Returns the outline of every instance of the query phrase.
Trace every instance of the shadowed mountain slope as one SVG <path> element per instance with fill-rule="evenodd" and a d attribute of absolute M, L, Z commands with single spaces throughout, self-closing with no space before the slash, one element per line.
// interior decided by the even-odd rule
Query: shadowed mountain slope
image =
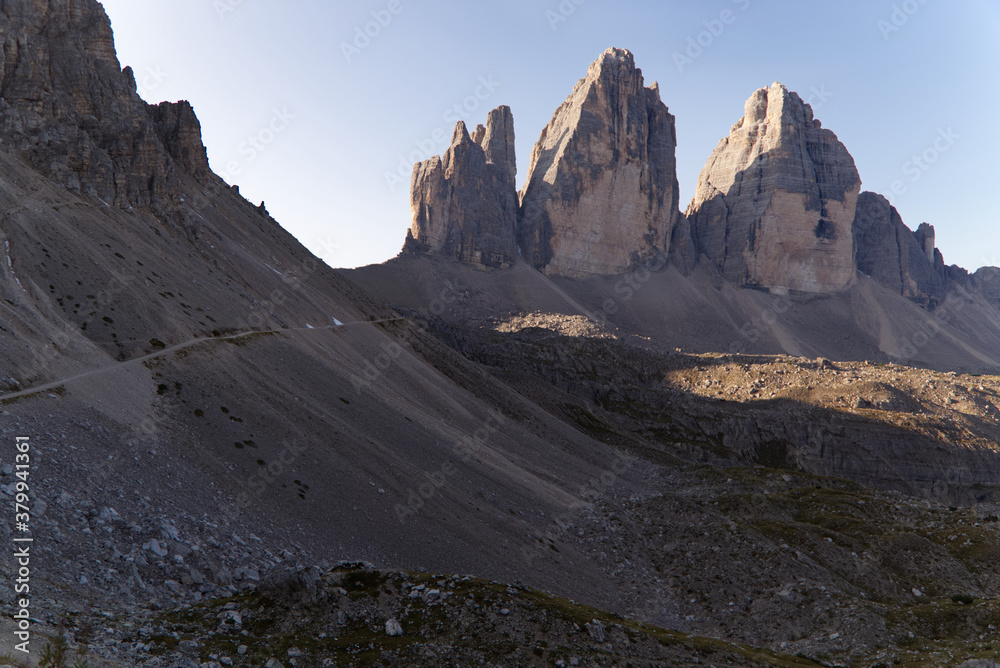
<path fill-rule="evenodd" d="M 692 663 L 718 657 L 738 665 L 804 665 L 795 653 L 877 662 L 882 651 L 979 654 L 996 630 L 980 630 L 1000 589 L 988 566 L 1000 543 L 984 513 L 994 495 L 996 379 L 851 366 L 839 370 L 865 384 L 864 405 L 842 407 L 838 393 L 815 393 L 825 377 L 812 361 L 746 356 L 715 358 L 670 352 L 675 347 L 850 357 L 903 356 L 933 366 L 995 366 L 995 306 L 976 294 L 930 313 L 868 279 L 837 295 L 774 295 L 732 287 L 703 265 L 688 277 L 674 268 L 585 281 L 547 278 L 519 260 L 509 271 L 485 272 L 438 258 L 412 257 L 365 270 L 338 273 L 322 264 L 266 214 L 209 171 L 196 117 L 187 103 L 146 105 L 115 57 L 108 18 L 95 0 L 0 0 L 0 232 L 7 258 L 0 265 L 0 442 L 27 436 L 31 444 L 32 621 L 39 640 L 61 636 L 104 666 L 258 665 L 270 659 L 394 665 L 431 652 L 489 660 L 459 642 L 458 632 L 487 632 L 498 656 L 604 666 L 628 660 Z M 662 632 L 530 591 L 527 585 L 673 629 Z M 417 571 L 467 573 L 488 581 L 442 576 L 437 596 L 414 594 Z M 0 495 L 13 496 L 11 447 L 0 452 Z M 788 374 L 785 395 L 758 399 L 749 390 Z M 736 376 L 746 391 L 723 400 L 708 392 Z M 503 166 L 503 145 L 483 138 L 485 163 Z M 980 329 L 939 316 L 947 308 L 979 316 Z M 925 594 L 939 609 L 908 617 L 913 602 Z M 10 620 L 0 620 L 0 654 L 11 651 Z M 937 323 L 933 346 L 912 338 Z M 415 572 L 391 575 L 343 560 Z M 512 176 L 493 168 L 488 180 L 507 186 Z M 392 635 L 386 614 L 397 614 L 404 636 Z M 884 491 L 823 475 L 851 475 Z M 0 561 L 0 577 L 13 579 L 13 564 Z M 941 502 L 977 504 L 975 509 L 949 510 Z M 957 595 L 986 601 L 968 611 Z M 309 634 L 284 623 L 302 619 Z"/>

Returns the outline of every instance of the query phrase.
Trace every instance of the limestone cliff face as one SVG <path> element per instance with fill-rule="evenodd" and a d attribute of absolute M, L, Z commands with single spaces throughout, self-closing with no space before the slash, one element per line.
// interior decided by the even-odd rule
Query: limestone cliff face
<path fill-rule="evenodd" d="M 516 176 L 513 119 L 510 108 L 503 106 L 490 112 L 485 126 L 479 125 L 471 137 L 463 121 L 457 124 L 451 145 L 442 157 L 436 157 L 415 166 L 411 183 L 412 224 L 403 251 L 451 257 L 482 269 L 511 267 L 516 259 L 515 228 L 517 212 Z"/>
<path fill-rule="evenodd" d="M 854 234 L 857 246 L 857 268 L 894 292 L 926 306 L 934 306 L 945 297 L 947 286 L 943 258 L 935 246 L 935 233 L 933 227 L 925 223 L 915 232 L 908 228 L 886 198 L 875 193 L 865 192 L 859 197 L 854 225 Z"/>
<path fill-rule="evenodd" d="M 990 267 L 982 267 L 971 276 L 971 286 L 981 295 L 996 306 L 1000 307 L 1000 267 Z"/>
<path fill-rule="evenodd" d="M 122 70 L 115 53 L 110 21 L 97 0 L 0 0 L 0 140 L 5 149 L 22 153 L 35 168 L 73 190 L 97 196 L 112 204 L 160 207 L 171 196 L 178 169 L 203 180 L 209 173 L 207 155 L 201 141 L 201 128 L 189 103 L 148 105 L 137 95 L 135 78 L 129 67 Z"/>
<path fill-rule="evenodd" d="M 852 158 L 833 133 L 820 127 L 810 106 L 779 83 L 756 92 L 746 104 L 744 117 L 733 127 L 729 136 L 721 141 L 699 177 L 696 194 L 688 212 L 697 249 L 715 263 L 727 280 L 752 287 L 785 288 L 810 292 L 830 292 L 848 288 L 856 279 L 852 228 L 861 181 Z"/>
<path fill-rule="evenodd" d="M 657 84 L 648 89 L 630 51 L 609 48 L 592 66 L 541 134 L 532 154 L 527 182 L 521 196 L 518 242 L 524 259 L 549 275 L 579 276 L 620 274 L 632 269 L 646 259 L 668 253 L 674 225 L 679 215 L 675 152 L 676 142 L 674 118 L 662 102 Z"/>

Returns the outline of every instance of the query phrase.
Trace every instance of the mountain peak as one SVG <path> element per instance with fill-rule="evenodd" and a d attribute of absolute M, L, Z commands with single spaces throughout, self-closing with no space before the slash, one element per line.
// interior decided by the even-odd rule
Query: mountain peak
<path fill-rule="evenodd" d="M 626 49 L 610 48 L 589 65 L 587 76 L 577 84 L 574 94 L 579 90 L 585 91 L 590 90 L 594 87 L 619 89 L 628 94 L 638 94 L 645 89 L 642 71 L 636 65 L 634 55 Z"/>
<path fill-rule="evenodd" d="M 488 162 L 506 168 L 510 184 L 516 184 L 516 165 L 515 140 L 513 116 L 510 107 L 503 105 L 489 112 L 483 134 L 482 141 L 478 142 L 483 148 Z"/>
<path fill-rule="evenodd" d="M 607 75 L 617 69 L 636 69 L 634 56 L 630 50 L 612 47 L 608 49 L 591 64 L 588 71 L 588 78 L 599 78 Z"/>
<path fill-rule="evenodd" d="M 740 129 L 743 125 L 767 122 L 779 122 L 782 126 L 792 125 L 804 128 L 814 127 L 819 129 L 822 125 L 815 120 L 812 108 L 808 103 L 804 102 L 800 96 L 779 82 L 775 82 L 769 87 L 761 88 L 754 92 L 747 101 L 745 105 L 744 116 L 734 127 L 734 131 Z"/>
<path fill-rule="evenodd" d="M 716 149 L 700 175 L 696 194 L 689 211 L 693 236 L 699 251 L 708 256 L 729 280 L 741 285 L 827 293 L 849 287 L 856 279 L 852 228 L 861 181 L 852 157 L 835 135 L 814 120 L 811 106 L 779 82 L 770 87 L 757 90 L 746 103 L 744 114 Z"/>
<path fill-rule="evenodd" d="M 471 136 L 462 120 L 456 124 L 451 145 L 442 157 L 434 157 L 415 166 L 411 183 L 412 222 L 403 251 L 410 253 L 448 256 L 482 269 L 510 267 L 515 263 L 516 251 L 514 237 L 517 211 L 516 176 L 513 118 L 509 107 L 502 106 L 489 113 L 485 126 L 479 125 Z"/>
<path fill-rule="evenodd" d="M 646 259 L 666 254 L 679 213 L 675 152 L 676 142 L 674 118 L 660 99 L 659 87 L 646 88 L 630 51 L 610 48 L 590 66 L 587 77 L 580 81 L 541 134 L 533 152 L 526 186 L 522 193 L 517 239 L 526 260 L 545 273 L 571 276 L 608 275 L 628 272 Z"/>
<path fill-rule="evenodd" d="M 189 103 L 148 105 L 136 93 L 135 78 L 130 68 L 122 69 L 116 56 L 110 20 L 97 0 L 52 0 L 45 2 L 6 0 L 0 12 L 0 137 L 8 147 L 18 150 L 34 168 L 74 191 L 99 197 L 116 205 L 161 208 L 172 196 L 182 172 L 203 180 L 210 174 L 207 157 L 201 138 L 201 127 Z"/>
<path fill-rule="evenodd" d="M 452 141 L 452 145 L 454 145 L 466 142 L 471 141 L 471 136 L 464 121 L 458 121 L 453 132 Z"/>

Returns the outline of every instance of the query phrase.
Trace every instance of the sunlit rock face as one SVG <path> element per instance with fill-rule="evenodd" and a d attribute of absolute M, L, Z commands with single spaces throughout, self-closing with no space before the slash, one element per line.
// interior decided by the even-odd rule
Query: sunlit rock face
<path fill-rule="evenodd" d="M 673 228 L 679 215 L 675 151 L 675 120 L 661 100 L 657 83 L 648 89 L 630 51 L 610 48 L 590 66 L 587 76 L 578 83 L 565 103 L 558 109 L 533 149 L 527 181 L 521 195 L 521 211 L 517 240 L 525 260 L 546 274 L 567 276 L 612 275 L 627 272 L 651 258 L 658 258 L 669 251 Z"/>
<path fill-rule="evenodd" d="M 411 185 L 412 223 L 403 251 L 450 257 L 482 269 L 505 268 L 512 266 L 516 258 L 515 228 L 517 215 L 516 170 L 513 119 L 510 108 L 503 106 L 490 112 L 485 126 L 479 125 L 471 135 L 462 121 L 457 124 L 451 144 L 443 156 L 431 159 L 415 165 Z"/>
<path fill-rule="evenodd" d="M 857 279 L 852 229 L 861 182 L 853 159 L 833 132 L 823 129 L 810 108 L 799 96 L 778 83 L 757 91 L 746 103 L 744 116 L 718 145 L 699 177 L 697 192 L 688 212 L 697 249 L 711 260 L 728 280 L 747 286 L 790 289 L 811 292 L 831 292 L 846 289 Z"/>

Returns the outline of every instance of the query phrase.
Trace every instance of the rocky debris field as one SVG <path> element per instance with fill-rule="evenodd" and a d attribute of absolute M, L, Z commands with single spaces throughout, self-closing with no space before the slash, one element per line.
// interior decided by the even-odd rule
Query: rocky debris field
<path fill-rule="evenodd" d="M 822 664 L 955 666 L 971 657 L 994 658 L 999 641 L 994 620 L 1000 589 L 994 566 L 1000 555 L 1000 505 L 985 483 L 961 479 L 967 471 L 995 480 L 998 378 L 934 372 L 910 367 L 773 356 L 664 354 L 614 340 L 560 336 L 550 319 L 543 326 L 507 333 L 424 322 L 424 327 L 507 384 L 583 432 L 631 454 L 657 493 L 633 494 L 613 475 L 592 482 L 585 494 L 590 504 L 555 518 L 536 536 L 540 552 L 571 568 L 576 558 L 596 562 L 632 604 L 624 614 L 669 628 L 809 657 Z M 920 482 L 901 493 L 893 484 L 906 479 Z M 462 384 L 464 378 L 442 363 L 440 369 Z M 433 362 L 433 349 L 421 350 Z"/>
<path fill-rule="evenodd" d="M 879 666 L 954 666 L 970 658 L 996 658 L 1000 643 L 996 614 L 1000 611 L 1000 583 L 994 567 L 1000 555 L 1000 518 L 983 508 L 974 511 L 883 493 L 846 481 L 772 469 L 695 466 L 668 476 L 662 493 L 619 500 L 611 494 L 596 500 L 594 511 L 582 514 L 570 530 L 550 542 L 564 553 L 570 544 L 589 555 L 636 602 L 627 615 L 644 619 L 657 610 L 669 610 L 674 618 L 664 626 L 702 635 L 725 638 L 810 658 L 823 665 Z"/>
<path fill-rule="evenodd" d="M 640 340 L 561 334 L 563 316 L 534 316 L 530 327 L 507 333 L 427 321 L 423 327 L 524 395 L 600 440 L 638 440 L 689 460 L 722 464 L 758 464 L 852 479 L 865 484 L 943 502 L 967 505 L 1000 502 L 1000 377 L 941 372 L 900 365 L 801 358 L 782 355 L 698 354 L 650 349 Z"/>
<path fill-rule="evenodd" d="M 69 413 L 57 394 L 31 400 L 48 402 L 43 420 L 3 412 L 4 433 L 32 433 L 29 491 L 32 578 L 33 658 L 37 660 L 46 646 L 62 632 L 73 650 L 84 648 L 92 666 L 105 659 L 121 666 L 122 649 L 120 635 L 140 612 L 167 609 L 204 600 L 232 596 L 257 584 L 262 574 L 285 560 L 303 556 L 303 548 L 271 526 L 245 526 L 239 513 L 231 517 L 218 513 L 218 506 L 197 489 L 174 480 L 168 490 L 155 485 L 124 492 L 119 480 L 148 463 L 168 480 L 171 456 L 145 436 L 123 444 L 94 417 Z M 0 498 L 13 509 L 17 480 L 10 458 L 0 459 Z M 14 582 L 14 559 L 0 562 L 0 580 Z M 12 587 L 1 587 L 0 602 L 11 611 L 17 598 Z M 12 650 L 13 634 L 0 629 L 0 656 Z M 11 521 L 0 522 L 0 538 L 9 542 L 13 536 Z"/>
<path fill-rule="evenodd" d="M 608 324 L 599 324 L 584 316 L 577 316 L 537 312 L 529 314 L 513 316 L 500 322 L 495 325 L 495 330 L 502 333 L 517 333 L 527 330 L 544 330 L 563 336 L 596 338 L 605 339 L 617 338 L 616 328 Z"/>
<path fill-rule="evenodd" d="M 519 666 L 831 666 L 929 668 L 996 658 L 999 647 L 1000 582 L 994 568 L 1000 553 L 1000 518 L 877 492 L 849 482 L 763 468 L 722 468 L 689 464 L 664 480 L 664 493 L 623 499 L 608 491 L 572 517 L 557 519 L 561 530 L 538 536 L 545 551 L 560 554 L 579 550 L 636 602 L 628 615 L 641 620 L 655 607 L 672 608 L 676 621 L 666 630 L 516 585 L 463 576 L 379 570 L 361 562 L 300 569 L 294 559 L 273 565 L 226 587 L 183 588 L 175 595 L 163 595 L 165 606 L 91 600 L 71 603 L 61 594 L 59 614 L 47 614 L 45 631 L 53 641 L 62 632 L 68 653 L 83 652 L 91 666 L 146 666 L 164 668 L 216 668 L 220 666 Z"/>
<path fill-rule="evenodd" d="M 136 640 L 148 655 L 138 666 L 221 666 L 381 666 L 385 668 L 456 666 L 584 666 L 811 666 L 811 661 L 648 626 L 533 590 L 469 577 L 380 571 L 364 564 L 341 565 L 328 572 L 282 566 L 267 574 L 257 589 L 238 596 L 194 605 L 144 618 L 127 640 Z"/>
<path fill-rule="evenodd" d="M 670 372 L 667 378 L 685 392 L 708 398 L 747 402 L 775 399 L 786 399 L 831 409 L 868 412 L 882 420 L 900 422 L 903 414 L 948 420 L 959 424 L 969 419 L 1000 423 L 1000 377 L 931 371 L 902 365 L 865 362 L 833 362 L 823 359 L 811 360 L 786 356 L 733 356 L 710 354 L 688 356 L 695 364 L 691 367 Z"/>
<path fill-rule="evenodd" d="M 996 378 L 935 373 L 913 368 L 759 356 L 660 354 L 610 339 L 563 336 L 546 327 L 474 332 L 424 325 L 510 387 L 518 389 L 577 430 L 616 446 L 628 470 L 640 468 L 651 492 L 636 493 L 614 476 L 592 481 L 585 505 L 541 522 L 532 559 L 554 560 L 569 570 L 579 558 L 597 566 L 630 605 L 620 617 L 523 588 L 466 577 L 378 571 L 366 564 L 299 570 L 289 563 L 320 563 L 325 556 L 306 549 L 270 526 L 248 530 L 216 512 L 212 493 L 166 480 L 168 488 L 125 494 L 113 482 L 148 458 L 169 471 L 153 441 L 140 436 L 123 444 L 82 414 L 64 415 L 59 395 L 32 399 L 45 405 L 44 419 L 7 415 L 12 427 L 35 433 L 34 472 L 45 472 L 32 487 L 33 530 L 38 536 L 38 646 L 65 638 L 67 652 L 83 651 L 91 666 L 451 666 L 775 665 L 956 666 L 971 659 L 996 658 L 1000 586 L 994 567 L 1000 556 L 1000 505 L 985 501 L 967 509 L 929 498 L 923 500 L 800 469 L 792 440 L 782 457 L 760 445 L 759 433 L 733 425 L 810 424 L 835 432 L 856 418 L 864 429 L 884 423 L 911 437 L 949 420 L 954 448 L 995 427 Z M 0 493 L 9 499 L 14 479 L 9 465 L 0 467 Z M 412 339 L 433 364 L 438 340 Z M 860 409 L 839 399 L 849 393 L 871 404 Z M 889 399 L 861 389 L 879 383 Z M 842 453 L 862 428 L 836 444 Z M 468 378 L 441 364 L 461 384 Z"/>

